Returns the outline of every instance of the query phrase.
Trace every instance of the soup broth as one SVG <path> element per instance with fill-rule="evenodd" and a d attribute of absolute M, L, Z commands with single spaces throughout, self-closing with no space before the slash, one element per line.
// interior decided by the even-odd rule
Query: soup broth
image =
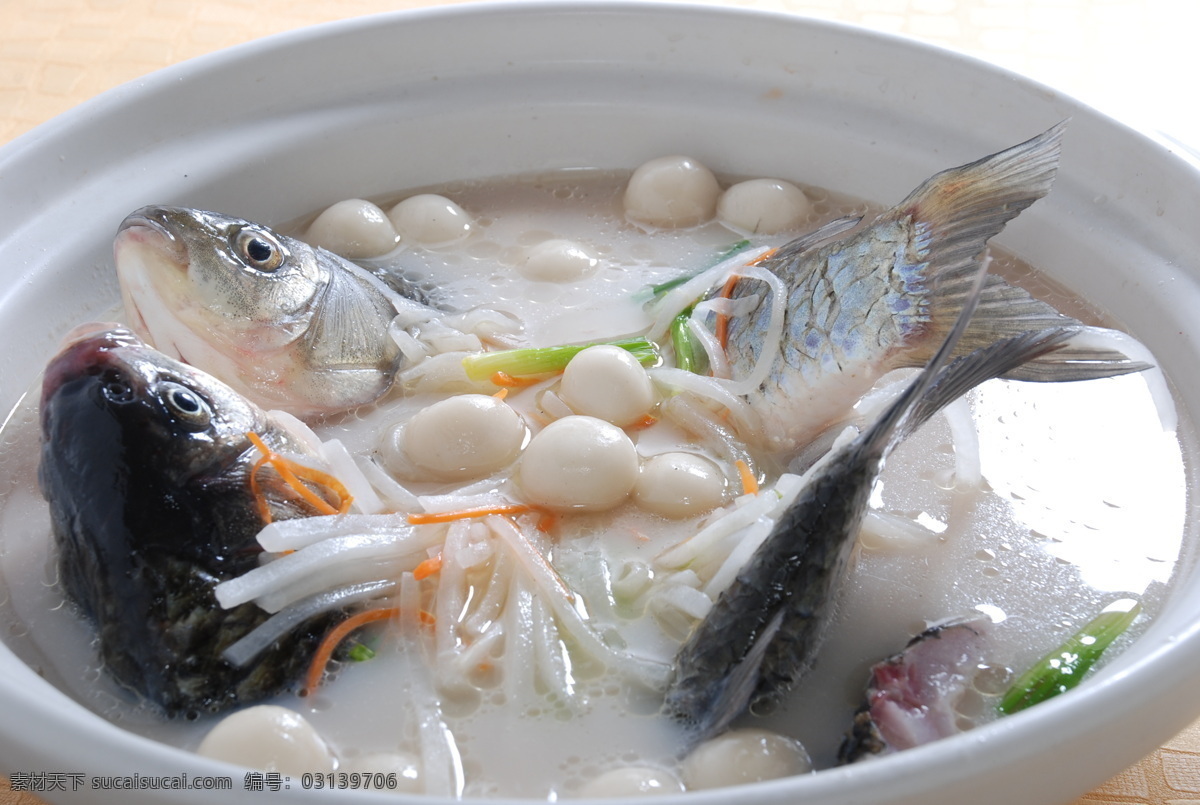
<path fill-rule="evenodd" d="M 1078 383 L 1048 384 L 989 381 L 909 438 L 892 456 L 870 502 L 879 522 L 908 524 L 903 529 L 867 528 L 816 666 L 771 717 L 744 721 L 800 740 L 818 769 L 830 766 L 862 696 L 869 668 L 935 621 L 983 613 L 995 622 L 973 690 L 959 707 L 964 729 L 993 720 L 998 697 L 1012 679 L 1116 598 L 1137 598 L 1146 612 L 1118 646 L 1134 639 L 1163 604 L 1188 528 L 1185 519 L 1194 453 L 1190 422 L 1174 423 L 1160 375 L 1148 373 Z M 420 760 L 420 790 L 431 794 L 549 798 L 586 794 L 593 779 L 622 766 L 654 767 L 679 777 L 685 736 L 659 712 L 660 693 L 581 645 L 545 596 L 535 569 L 519 571 L 489 621 L 505 625 L 503 638 L 488 643 L 486 624 L 474 635 L 480 647 L 441 644 L 438 630 L 409 620 L 375 630 L 370 660 L 338 663 L 315 695 L 277 699 L 309 720 L 345 769 L 358 768 L 372 755 L 403 752 Z M 470 219 L 469 233 L 453 243 L 424 248 L 407 243 L 365 264 L 404 276 L 427 291 L 435 303 L 463 312 L 488 307 L 522 328 L 495 333 L 496 340 L 537 346 L 611 340 L 641 333 L 650 325 L 645 289 L 714 263 L 745 235 L 755 246 L 775 246 L 837 217 L 875 212 L 872 205 L 804 185 L 812 211 L 793 229 L 763 238 L 716 222 L 679 228 L 636 226 L 621 207 L 628 174 L 572 171 L 424 188 L 379 201 L 382 208 L 418 193 L 435 193 L 455 201 Z M 546 532 L 529 531 L 532 547 L 547 558 L 580 619 L 613 652 L 665 669 L 696 617 L 688 605 L 704 592 L 731 549 L 703 573 L 662 564 L 664 553 L 736 506 L 743 493 L 726 448 L 664 418 L 629 431 L 640 461 L 681 449 L 722 470 L 720 508 L 667 517 L 628 501 L 605 511 L 560 514 Z M 6 642 L 30 665 L 89 708 L 127 729 L 194 750 L 215 722 L 209 718 L 165 721 L 115 686 L 97 663 L 93 639 L 59 589 L 46 508 L 36 487 L 37 417 L 31 392 L 3 426 L 3 495 L 0 499 L 0 590 Z M 400 378 L 404 394 L 313 425 L 321 440 L 339 440 L 353 456 L 378 461 L 381 436 L 425 408 L 462 390 L 418 368 Z M 992 270 L 1090 325 L 1113 326 L 1105 316 L 1012 255 L 993 250 Z M 486 570 L 508 549 L 491 545 L 486 559 L 464 569 L 460 597 L 419 599 L 439 622 L 481 611 L 490 592 Z M 562 282 L 529 276 L 530 249 L 551 240 L 568 240 L 587 254 L 591 273 Z M 403 477 L 390 481 L 415 496 L 459 495 L 469 502 L 512 484 L 503 472 L 462 482 Z M 505 399 L 534 433 L 557 415 L 556 379 L 511 389 Z M 466 524 L 443 527 L 437 546 L 455 538 L 465 551 L 497 537 Z M 761 481 L 768 488 L 788 469 L 763 458 Z M 905 376 L 898 372 L 880 382 L 881 394 Z M 541 643 L 520 632 L 531 626 L 548 636 Z M 963 472 L 977 454 L 979 479 Z M 503 561 L 520 566 L 523 547 Z M 384 503 L 399 493 L 383 483 Z M 860 402 L 865 420 L 878 407 Z"/>

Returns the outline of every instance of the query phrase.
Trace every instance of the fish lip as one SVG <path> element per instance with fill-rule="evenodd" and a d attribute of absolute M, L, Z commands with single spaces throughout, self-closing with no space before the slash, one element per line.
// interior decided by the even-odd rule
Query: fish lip
<path fill-rule="evenodd" d="M 164 252 L 182 266 L 186 266 L 188 262 L 186 245 L 178 233 L 178 229 L 174 224 L 173 218 L 185 212 L 182 208 L 156 205 L 149 205 L 138 209 L 127 215 L 118 226 L 115 240 L 118 244 L 129 236 L 137 237 L 144 243 L 149 243 Z M 146 238 L 147 230 L 151 237 Z"/>
<path fill-rule="evenodd" d="M 88 367 L 111 365 L 116 359 L 113 351 L 122 348 L 142 346 L 143 342 L 128 328 L 110 323 L 100 322 L 85 324 L 75 328 L 66 335 L 59 350 L 47 365 L 43 377 L 40 408 L 45 418 L 49 402 L 66 383 L 87 373 Z"/>

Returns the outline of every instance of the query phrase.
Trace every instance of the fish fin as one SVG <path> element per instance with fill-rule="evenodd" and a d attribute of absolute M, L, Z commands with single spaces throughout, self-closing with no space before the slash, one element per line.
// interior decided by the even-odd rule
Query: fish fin
<path fill-rule="evenodd" d="M 1060 313 L 1048 304 L 1034 298 L 1024 291 L 993 275 L 988 278 L 971 323 L 963 334 L 956 352 L 961 354 L 985 347 L 994 342 L 1026 331 L 1068 327 L 1101 333 L 1103 328 L 1087 328 L 1078 320 Z M 1052 353 L 1037 358 L 1004 374 L 1007 379 L 1041 382 L 1064 382 L 1116 376 L 1146 370 L 1150 364 L 1132 359 L 1122 351 L 1097 344 L 1066 344 Z M 944 337 L 943 331 L 954 322 L 949 314 L 957 311 L 969 289 L 968 278 L 945 278 L 934 293 L 933 325 L 928 343 L 939 343 Z M 929 356 L 918 348 L 908 356 L 912 365 L 923 365 Z"/>
<path fill-rule="evenodd" d="M 329 255 L 340 264 L 330 272 L 330 278 L 316 307 L 311 324 L 304 337 L 313 364 L 331 371 L 374 371 L 382 355 L 398 355 L 399 351 L 390 341 L 388 326 L 396 313 L 390 294 L 381 289 L 379 281 L 360 268 L 340 265 L 342 259 Z"/>
<path fill-rule="evenodd" d="M 719 692 L 704 714 L 702 721 L 694 725 L 693 738 L 699 742 L 722 732 L 745 711 L 760 682 L 760 671 L 768 650 L 778 633 L 783 621 L 783 610 L 779 608 L 765 625 L 745 654 L 730 671 Z"/>
<path fill-rule="evenodd" d="M 779 262 L 792 260 L 801 254 L 848 232 L 862 221 L 863 216 L 845 216 L 830 221 L 812 231 L 800 236 L 778 248 L 772 256 L 773 260 Z"/>
<path fill-rule="evenodd" d="M 1056 175 L 1066 120 L 1030 140 L 965 165 L 940 172 L 927 180 L 888 213 L 886 217 L 911 220 L 916 229 L 913 245 L 922 253 L 918 257 L 930 265 L 928 281 L 935 298 L 946 287 L 953 287 L 961 295 L 961 284 L 971 285 L 978 259 L 982 256 L 986 243 L 1023 210 L 1048 193 Z M 957 307 L 942 313 L 950 323 L 957 317 Z"/>

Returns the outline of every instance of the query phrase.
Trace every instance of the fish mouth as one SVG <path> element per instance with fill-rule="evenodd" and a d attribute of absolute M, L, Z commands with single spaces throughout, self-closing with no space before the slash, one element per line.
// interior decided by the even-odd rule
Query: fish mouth
<path fill-rule="evenodd" d="M 41 408 L 44 415 L 49 403 L 64 385 L 71 381 L 118 362 L 119 358 L 114 354 L 116 350 L 145 347 L 144 343 L 130 330 L 124 327 L 105 322 L 93 322 L 76 327 L 65 336 L 59 351 L 46 367 L 43 378 L 41 400 Z"/>
<path fill-rule="evenodd" d="M 152 248 L 160 253 L 175 265 L 182 269 L 186 268 L 188 264 L 187 246 L 180 235 L 181 227 L 177 219 L 187 215 L 187 211 L 181 208 L 153 205 L 138 209 L 126 216 L 118 227 L 114 243 L 114 250 L 118 252 L 131 243 Z M 121 262 L 118 256 L 118 267 Z"/>

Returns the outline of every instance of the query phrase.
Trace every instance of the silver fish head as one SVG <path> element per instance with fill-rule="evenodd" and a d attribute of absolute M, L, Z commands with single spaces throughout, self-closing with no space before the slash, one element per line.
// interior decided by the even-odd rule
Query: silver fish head
<path fill-rule="evenodd" d="M 389 389 L 400 361 L 400 351 L 386 331 L 396 312 L 393 293 L 368 273 L 333 254 L 281 234 L 262 224 L 203 210 L 149 205 L 125 217 L 114 240 L 114 255 L 123 300 L 132 328 L 161 351 L 208 371 L 258 403 L 304 416 L 343 410 L 372 401 Z"/>

